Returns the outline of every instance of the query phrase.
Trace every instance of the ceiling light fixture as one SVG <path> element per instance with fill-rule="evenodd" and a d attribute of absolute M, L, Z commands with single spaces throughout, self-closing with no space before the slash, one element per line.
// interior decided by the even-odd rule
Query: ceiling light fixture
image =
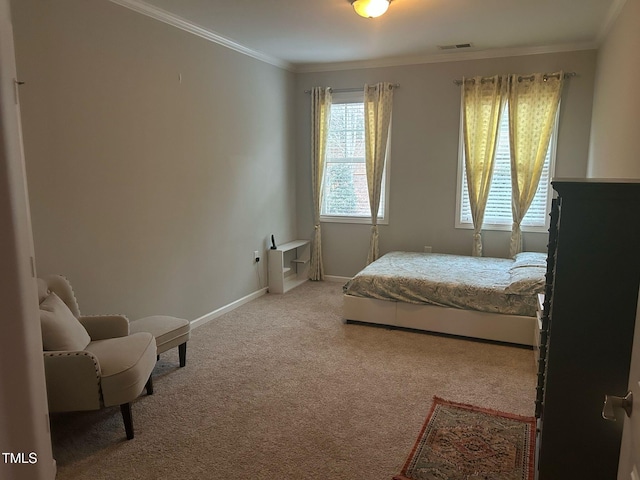
<path fill-rule="evenodd" d="M 385 13 L 389 6 L 391 0 L 352 0 L 351 2 L 354 9 L 357 14 L 363 17 L 368 18 L 373 18 L 378 17 Z"/>

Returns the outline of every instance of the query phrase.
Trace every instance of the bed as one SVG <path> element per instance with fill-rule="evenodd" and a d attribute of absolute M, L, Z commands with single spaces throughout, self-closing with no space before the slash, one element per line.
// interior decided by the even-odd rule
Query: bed
<path fill-rule="evenodd" d="M 544 291 L 547 255 L 535 252 L 523 252 L 510 259 L 409 252 L 390 252 L 366 267 L 344 285 L 344 321 L 386 325 L 530 346 L 535 345 L 537 294 Z"/>

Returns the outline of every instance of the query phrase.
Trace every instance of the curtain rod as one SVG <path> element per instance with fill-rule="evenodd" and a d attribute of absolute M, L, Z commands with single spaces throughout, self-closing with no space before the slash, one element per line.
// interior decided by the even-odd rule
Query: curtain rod
<path fill-rule="evenodd" d="M 534 77 L 534 75 L 528 75 L 524 76 L 519 76 L 518 79 L 519 81 L 524 80 L 532 80 Z M 564 79 L 577 76 L 577 72 L 568 72 L 564 74 Z M 493 81 L 493 77 L 483 77 L 482 80 L 483 84 L 485 81 Z M 454 80 L 453 83 L 459 86 L 464 82 L 461 80 Z M 557 78 L 559 74 L 545 74 L 545 77 L 555 77 Z M 474 80 L 472 79 L 466 79 L 469 80 Z"/>
<path fill-rule="evenodd" d="M 329 87 L 332 93 L 339 93 L 356 92 L 363 91 L 363 87 L 355 87 L 349 88 L 335 89 L 331 87 Z M 400 84 L 396 83 L 397 84 L 392 84 L 391 87 L 395 89 L 400 87 Z M 311 93 L 311 90 L 305 90 L 304 93 Z M 372 85 L 369 86 L 372 87 Z"/>

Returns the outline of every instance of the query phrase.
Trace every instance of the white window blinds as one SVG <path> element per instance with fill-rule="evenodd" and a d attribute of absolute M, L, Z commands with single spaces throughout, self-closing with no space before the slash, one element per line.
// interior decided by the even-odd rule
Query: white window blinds
<path fill-rule="evenodd" d="M 486 206 L 483 225 L 489 228 L 493 226 L 506 226 L 510 228 L 512 223 L 511 194 L 511 178 L 509 132 L 508 107 L 505 107 L 499 126 L 499 134 L 491 186 Z M 522 222 L 522 227 L 547 227 L 550 196 L 550 184 L 553 168 L 553 152 L 555 144 L 555 129 L 546 155 L 544 165 L 536 194 L 529 209 Z M 462 193 L 460 205 L 459 220 L 460 226 L 472 225 L 472 219 L 466 181 L 466 172 L 464 160 L 464 148 L 461 149 L 462 162 L 461 189 Z"/>
<path fill-rule="evenodd" d="M 365 160 L 365 138 L 363 94 L 359 92 L 355 94 L 335 94 L 332 103 L 327 144 L 321 208 L 321 216 L 325 220 L 329 217 L 361 218 L 365 221 L 371 217 L 367 184 Z M 386 182 L 383 178 L 380 207 L 378 214 L 378 219 L 383 219 L 385 215 Z"/>

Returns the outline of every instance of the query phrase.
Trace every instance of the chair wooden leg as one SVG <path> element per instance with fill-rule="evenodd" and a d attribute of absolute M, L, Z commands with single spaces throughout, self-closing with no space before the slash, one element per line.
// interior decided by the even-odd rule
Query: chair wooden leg
<path fill-rule="evenodd" d="M 180 367 L 184 367 L 186 364 L 186 352 L 187 346 L 186 342 L 184 343 L 183 343 L 178 346 L 179 352 L 179 359 Z"/>
<path fill-rule="evenodd" d="M 122 415 L 125 427 L 127 439 L 129 440 L 134 438 L 134 434 L 133 427 L 131 409 L 131 404 L 129 403 L 120 405 Z"/>
<path fill-rule="evenodd" d="M 147 395 L 152 395 L 154 391 L 153 388 L 152 376 L 150 375 L 147 382 L 145 386 L 147 393 Z"/>

